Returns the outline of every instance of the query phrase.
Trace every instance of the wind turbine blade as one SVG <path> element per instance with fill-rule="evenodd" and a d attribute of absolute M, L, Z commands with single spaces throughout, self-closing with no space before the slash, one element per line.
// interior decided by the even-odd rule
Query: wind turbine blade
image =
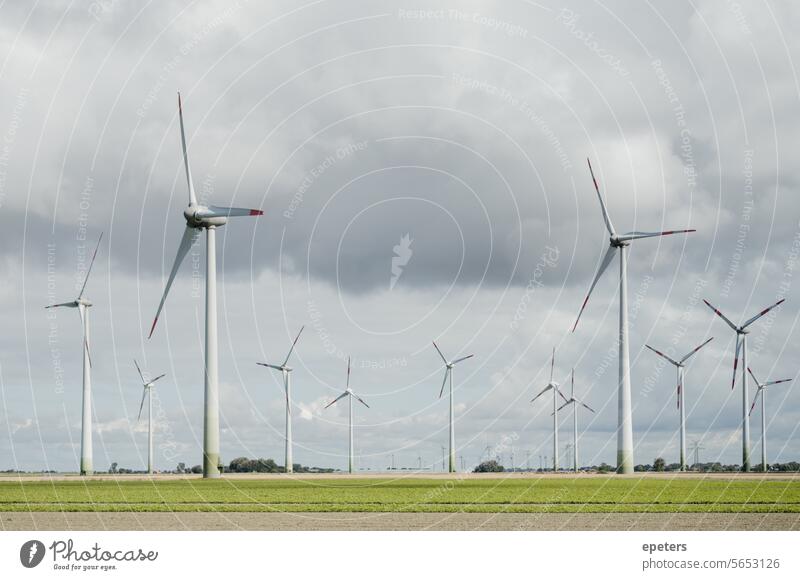
<path fill-rule="evenodd" d="M 781 299 L 781 300 L 763 310 L 756 315 L 749 319 L 744 323 L 742 325 L 742 330 L 748 326 L 766 314 L 771 310 L 783 303 L 786 299 Z"/>
<path fill-rule="evenodd" d="M 677 385 L 677 409 L 680 409 L 681 399 L 682 382 L 680 378 L 679 379 Z M 679 375 L 680 377 L 680 372 Z"/>
<path fill-rule="evenodd" d="M 148 381 L 145 381 L 145 380 L 136 359 L 134 359 L 134 363 L 139 375 L 143 385 L 144 384 Z"/>
<path fill-rule="evenodd" d="M 433 345 L 439 354 L 445 364 L 447 365 L 448 363 L 447 359 L 444 356 L 442 352 L 436 344 L 434 340 L 433 343 Z"/>
<path fill-rule="evenodd" d="M 594 413 L 596 413 L 594 409 L 591 408 L 591 407 L 580 401 L 578 401 L 580 404 L 591 412 Z"/>
<path fill-rule="evenodd" d="M 726 317 L 716 308 L 707 301 L 708 300 L 703 299 L 703 301 L 711 310 L 725 321 L 729 325 L 731 329 L 738 333 L 739 329 Z"/>
<path fill-rule="evenodd" d="M 554 363 L 555 347 L 553 347 L 552 351 L 551 362 L 551 366 L 550 381 L 552 384 L 553 379 L 554 369 Z"/>
<path fill-rule="evenodd" d="M 338 401 L 344 397 L 348 395 L 348 391 L 346 391 L 337 397 L 327 405 L 323 408 L 326 409 L 330 407 Z"/>
<path fill-rule="evenodd" d="M 440 398 L 442 397 L 444 390 L 449 374 L 451 371 L 450 367 L 446 367 L 444 378 L 440 392 L 439 397 Z"/>
<path fill-rule="evenodd" d="M 575 402 L 571 400 L 562 404 L 557 410 L 557 411 L 561 411 L 563 408 L 567 407 L 570 403 Z M 551 413 L 551 417 L 553 414 L 555 413 Z"/>
<path fill-rule="evenodd" d="M 60 307 L 69 307 L 73 308 L 78 307 L 78 303 L 76 301 L 72 301 L 70 302 L 62 303 L 45 306 L 45 309 Z"/>
<path fill-rule="evenodd" d="M 587 163 L 589 167 L 592 179 L 599 199 L 604 220 L 608 231 L 611 236 L 615 236 L 615 232 L 602 196 L 589 159 L 587 157 Z"/>
<path fill-rule="evenodd" d="M 348 357 L 347 376 L 346 384 L 346 388 L 349 388 L 349 384 L 351 369 L 351 360 L 349 356 Z"/>
<path fill-rule="evenodd" d="M 184 231 L 167 283 L 155 316 L 148 338 L 151 338 L 170 289 L 178 271 L 185 257 L 196 240 L 201 230 L 187 226 Z"/>
<path fill-rule="evenodd" d="M 470 354 L 470 355 L 465 356 L 457 359 L 452 362 L 453 365 L 468 359 L 474 357 L 474 354 Z"/>
<path fill-rule="evenodd" d="M 574 332 L 577 326 L 583 312 L 588 302 L 590 296 L 600 278 L 609 265 L 614 256 L 617 249 L 616 247 L 610 245 L 599 267 L 588 292 L 586 296 L 572 330 Z"/>
<path fill-rule="evenodd" d="M 573 399 L 575 398 L 574 393 L 574 369 L 573 367 L 571 374 L 571 398 Z"/>
<path fill-rule="evenodd" d="M 618 237 L 619 241 L 623 242 L 646 238 L 664 236 L 685 233 L 692 233 L 697 231 L 694 229 L 687 229 L 685 230 L 676 230 L 657 232 L 643 232 L 637 231 L 625 233 Z"/>
<path fill-rule="evenodd" d="M 549 385 L 546 387 L 530 401 L 532 403 L 537 399 L 551 388 L 551 386 Z"/>
<path fill-rule="evenodd" d="M 748 413 L 749 417 L 752 413 L 755 407 L 758 397 L 761 393 L 762 388 L 759 388 L 756 393 L 754 397 L 753 402 Z"/>
<path fill-rule="evenodd" d="M 787 379 L 783 379 L 779 380 L 771 381 L 766 382 L 763 386 L 767 386 L 777 384 L 788 382 L 792 381 L 794 379 L 788 378 Z"/>
<path fill-rule="evenodd" d="M 264 211 L 257 209 L 244 208 L 224 207 L 211 205 L 206 208 L 198 210 L 195 214 L 197 218 L 226 217 L 253 216 L 258 216 L 263 215 Z"/>
<path fill-rule="evenodd" d="M 736 339 L 736 343 L 735 356 L 733 365 L 732 390 L 734 389 L 737 371 L 738 363 L 739 356 L 741 348 L 741 337 L 737 332 Z"/>
<path fill-rule="evenodd" d="M 714 339 L 711 337 L 703 343 L 697 347 L 681 359 L 680 363 L 683 363 L 696 353 L 702 348 Z"/>
<path fill-rule="evenodd" d="M 354 393 L 352 393 L 352 397 L 353 396 L 366 407 L 369 408 L 371 407 L 362 400 L 359 396 Z"/>
<path fill-rule="evenodd" d="M 81 320 L 81 323 L 84 334 L 83 335 L 83 344 L 86 351 L 90 369 L 93 368 L 92 360 L 88 341 L 85 330 L 86 330 L 85 323 L 85 315 L 83 307 L 79 306 L 78 309 Z"/>
<path fill-rule="evenodd" d="M 557 387 L 554 387 L 556 391 L 561 397 L 565 402 L 570 402 Z"/>
<path fill-rule="evenodd" d="M 293 342 L 289 351 L 284 361 L 282 366 L 286 366 L 292 353 L 294 348 L 298 341 L 304 329 L 304 326 L 302 326 L 296 337 Z"/>
<path fill-rule="evenodd" d="M 101 242 L 103 237 L 103 232 L 101 232 L 88 269 L 83 285 L 79 294 L 78 299 L 81 299 L 84 293 L 91 271 Z"/>
<path fill-rule="evenodd" d="M 676 366 L 680 366 L 680 363 L 677 362 L 667 355 L 661 352 L 646 344 L 645 343 L 645 347 L 649 349 L 656 354 L 672 363 L 672 364 Z"/>
<path fill-rule="evenodd" d="M 162 378 L 166 376 L 166 374 L 161 374 L 163 375 L 160 375 L 150 381 L 150 384 L 154 383 Z"/>
<path fill-rule="evenodd" d="M 760 387 L 762 386 L 761 384 L 755 376 L 753 372 L 751 370 L 749 366 L 747 369 L 747 370 L 750 375 L 753 379 L 756 385 L 756 386 Z"/>
<path fill-rule="evenodd" d="M 143 389 L 143 393 L 140 405 L 140 407 L 137 419 L 137 423 L 140 421 L 144 402 L 147 391 L 146 387 L 144 388 Z"/>
<path fill-rule="evenodd" d="M 258 365 L 274 369 L 279 371 L 283 371 L 283 367 L 267 363 L 255 363 Z"/>
<path fill-rule="evenodd" d="M 180 92 L 178 94 L 179 115 L 181 136 L 182 149 L 188 188 L 189 189 L 190 205 L 196 205 L 197 201 L 192 181 L 189 161 L 186 143 L 182 110 L 182 104 Z"/>

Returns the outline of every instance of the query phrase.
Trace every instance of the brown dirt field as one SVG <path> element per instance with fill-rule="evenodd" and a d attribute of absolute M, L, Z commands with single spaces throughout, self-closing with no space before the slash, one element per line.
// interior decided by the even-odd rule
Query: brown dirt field
<path fill-rule="evenodd" d="M 773 530 L 789 530 L 800 531 L 800 514 L 526 514 L 350 513 L 116 513 L 0 512 L 0 530 L 241 530 L 296 531 L 339 530 L 345 531 L 408 530 L 482 531 L 621 530 L 653 531 L 658 530 L 762 531 Z"/>

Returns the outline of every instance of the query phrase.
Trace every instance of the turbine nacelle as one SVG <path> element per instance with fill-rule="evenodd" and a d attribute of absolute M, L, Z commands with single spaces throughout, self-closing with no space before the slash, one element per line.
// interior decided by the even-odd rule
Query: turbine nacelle
<path fill-rule="evenodd" d="M 224 226 L 227 222 L 227 217 L 214 214 L 208 207 L 195 204 L 191 204 L 185 209 L 183 213 L 187 223 L 187 226 L 195 228 L 219 227 Z"/>

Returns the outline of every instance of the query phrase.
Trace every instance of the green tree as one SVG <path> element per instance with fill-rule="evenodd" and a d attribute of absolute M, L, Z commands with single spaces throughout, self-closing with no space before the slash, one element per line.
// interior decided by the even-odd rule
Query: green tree
<path fill-rule="evenodd" d="M 504 467 L 494 460 L 488 460 L 490 461 L 485 461 L 479 464 L 474 470 L 475 473 L 500 472 L 504 472 Z"/>
<path fill-rule="evenodd" d="M 664 459 L 660 457 L 659 457 L 655 459 L 653 464 L 655 471 L 659 472 L 663 472 L 665 469 L 666 464 Z"/>
<path fill-rule="evenodd" d="M 116 462 L 112 462 L 108 473 L 115 474 L 118 472 L 118 463 Z"/>

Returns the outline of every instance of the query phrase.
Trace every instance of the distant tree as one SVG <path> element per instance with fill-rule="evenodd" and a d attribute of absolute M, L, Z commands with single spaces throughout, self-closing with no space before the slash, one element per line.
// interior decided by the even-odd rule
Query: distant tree
<path fill-rule="evenodd" d="M 664 459 L 660 457 L 659 457 L 655 459 L 653 464 L 655 471 L 660 472 L 666 471 L 665 470 L 665 468 L 666 464 Z"/>
<path fill-rule="evenodd" d="M 178 473 L 183 473 L 187 472 L 185 463 L 181 462 L 177 464 L 176 471 Z"/>
<path fill-rule="evenodd" d="M 198 474 L 203 472 L 202 466 L 200 465 L 196 465 L 191 468 L 191 473 Z"/>
<path fill-rule="evenodd" d="M 500 472 L 504 472 L 504 467 L 494 460 L 489 460 L 481 463 L 474 469 L 474 473 Z"/>
<path fill-rule="evenodd" d="M 611 466 L 604 462 L 602 462 L 600 466 L 597 469 L 599 473 L 607 473 L 612 471 L 613 470 Z"/>
<path fill-rule="evenodd" d="M 118 473 L 118 463 L 116 462 L 112 462 L 109 471 L 109 473 L 114 474 Z"/>

